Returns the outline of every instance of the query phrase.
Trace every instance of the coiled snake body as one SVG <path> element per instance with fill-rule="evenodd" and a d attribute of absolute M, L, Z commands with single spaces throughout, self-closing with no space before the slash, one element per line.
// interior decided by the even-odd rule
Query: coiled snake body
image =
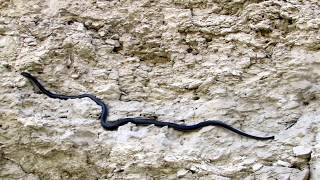
<path fill-rule="evenodd" d="M 97 105 L 101 106 L 102 109 L 100 117 L 102 127 L 107 130 L 116 130 L 120 126 L 124 125 L 130 122 L 137 125 L 154 125 L 160 127 L 168 126 L 170 128 L 180 131 L 187 131 L 196 130 L 202 128 L 206 126 L 219 126 L 225 128 L 234 132 L 240 135 L 258 140 L 265 140 L 274 139 L 274 136 L 262 137 L 251 135 L 241 131 L 221 121 L 215 120 L 210 120 L 201 122 L 197 124 L 191 125 L 175 124 L 177 123 L 165 122 L 159 121 L 154 119 L 137 117 L 138 118 L 122 118 L 115 121 L 107 121 L 109 111 L 107 105 L 100 99 L 91 94 L 71 95 L 70 96 L 53 93 L 46 89 L 44 87 L 37 79 L 37 78 L 26 72 L 22 72 L 21 75 L 25 77 L 29 80 L 43 93 L 50 97 L 50 98 L 66 100 L 68 99 L 85 98 L 89 98 L 94 101 Z"/>

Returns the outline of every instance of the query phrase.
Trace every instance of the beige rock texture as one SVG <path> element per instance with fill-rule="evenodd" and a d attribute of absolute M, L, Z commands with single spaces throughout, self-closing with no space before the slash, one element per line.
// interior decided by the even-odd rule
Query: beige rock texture
<path fill-rule="evenodd" d="M 320 180 L 320 1 L 314 0 L 158 0 L 0 0 L 0 179 L 24 179 L 28 180 L 47 179 L 100 179 L 215 179 L 219 180 L 238 179 L 250 180 L 261 179 Z M 140 127 L 129 123 L 114 131 L 105 131 L 99 124 L 100 107 L 89 99 L 58 100 L 49 98 L 33 88 L 32 84 L 20 75 L 24 70 L 38 77 L 52 91 L 68 95 L 91 93 L 104 100 L 110 107 L 110 121 L 125 117 L 154 117 L 162 121 L 191 124 L 210 119 L 218 119 L 249 133 L 262 136 L 275 135 L 275 140 L 259 141 L 241 136 L 219 127 L 208 127 L 192 132 L 180 132 L 166 127 L 160 128 L 154 126 Z"/>

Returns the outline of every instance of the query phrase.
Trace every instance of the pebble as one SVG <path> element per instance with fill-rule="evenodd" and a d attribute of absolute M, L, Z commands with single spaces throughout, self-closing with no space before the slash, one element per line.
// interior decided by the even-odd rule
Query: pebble
<path fill-rule="evenodd" d="M 274 164 L 276 165 L 286 167 L 291 167 L 291 164 L 288 162 L 283 161 L 279 160 Z"/>
<path fill-rule="evenodd" d="M 303 157 L 305 158 L 310 156 L 312 151 L 313 150 L 309 147 L 303 146 L 297 146 L 293 148 L 293 152 L 296 157 Z"/>
<path fill-rule="evenodd" d="M 263 165 L 261 164 L 254 164 L 252 167 L 253 170 L 256 171 L 257 171 L 263 167 Z"/>
<path fill-rule="evenodd" d="M 182 177 L 186 175 L 188 172 L 187 170 L 183 169 L 182 169 L 178 171 L 177 174 L 178 177 Z"/>

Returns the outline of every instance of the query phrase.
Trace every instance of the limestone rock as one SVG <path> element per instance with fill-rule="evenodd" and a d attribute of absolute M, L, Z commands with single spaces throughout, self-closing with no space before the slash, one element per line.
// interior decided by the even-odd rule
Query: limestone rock
<path fill-rule="evenodd" d="M 0 8 L 0 179 L 193 179 L 308 179 L 320 180 L 320 133 L 320 101 L 320 37 L 320 4 L 316 0 L 294 1 L 282 1 L 278 0 L 260 1 L 227 0 L 221 1 L 193 0 L 130 1 L 102 0 L 46 0 L 13 1 L 1 0 Z M 109 107 L 109 121 L 127 117 L 146 117 L 168 122 L 192 125 L 207 120 L 219 120 L 252 135 L 275 136 L 275 140 L 259 141 L 241 136 L 221 127 L 207 127 L 191 132 L 179 132 L 167 127 L 124 125 L 113 131 L 107 131 L 102 128 L 98 119 L 102 109 L 88 98 L 63 100 L 50 98 L 42 94 L 19 74 L 24 71 L 34 74 L 51 92 L 68 95 L 93 94 L 104 101 Z"/>

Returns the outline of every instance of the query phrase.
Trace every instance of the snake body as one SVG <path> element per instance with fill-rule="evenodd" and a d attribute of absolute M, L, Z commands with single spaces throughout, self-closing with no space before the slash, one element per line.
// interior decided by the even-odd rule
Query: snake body
<path fill-rule="evenodd" d="M 106 130 L 117 130 L 117 128 L 128 123 L 132 123 L 138 125 L 154 125 L 159 127 L 163 127 L 167 126 L 176 130 L 181 131 L 190 131 L 200 129 L 206 126 L 219 126 L 225 128 L 238 134 L 246 137 L 251 138 L 258 140 L 265 140 L 274 139 L 274 136 L 262 137 L 251 135 L 235 128 L 221 121 L 216 120 L 212 120 L 204 121 L 193 125 L 175 124 L 177 123 L 159 121 L 155 119 L 136 117 L 138 118 L 122 118 L 115 121 L 107 121 L 108 116 L 109 112 L 108 106 L 100 99 L 95 96 L 90 94 L 70 95 L 64 95 L 53 93 L 46 89 L 37 79 L 37 78 L 26 72 L 22 72 L 21 75 L 23 76 L 33 83 L 39 90 L 50 98 L 66 100 L 68 99 L 85 98 L 89 98 L 95 102 L 96 104 L 100 106 L 102 110 L 100 116 L 101 123 L 102 127 Z"/>

